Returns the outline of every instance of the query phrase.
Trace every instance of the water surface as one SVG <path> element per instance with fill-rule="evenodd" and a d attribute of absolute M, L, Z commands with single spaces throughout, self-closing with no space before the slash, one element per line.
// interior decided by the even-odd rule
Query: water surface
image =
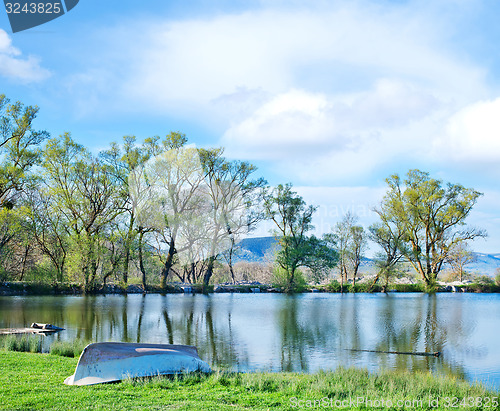
<path fill-rule="evenodd" d="M 439 374 L 453 374 L 472 381 L 479 380 L 496 389 L 500 389 L 500 294 L 439 294 L 432 296 L 415 293 L 383 294 L 308 294 L 293 296 L 277 294 L 151 295 L 65 296 L 18 296 L 0 297 L 0 328 L 23 327 L 33 322 L 47 322 L 67 329 L 55 335 L 43 337 L 46 349 L 54 339 L 69 340 L 76 338 L 92 341 L 116 341 L 197 345 L 201 358 L 216 367 L 241 371 L 289 371 L 312 372 L 322 369 L 334 369 L 340 365 L 366 368 L 372 371 L 382 369 L 430 370 Z M 442 352 L 440 358 L 350 351 L 354 349 L 412 352 Z"/>

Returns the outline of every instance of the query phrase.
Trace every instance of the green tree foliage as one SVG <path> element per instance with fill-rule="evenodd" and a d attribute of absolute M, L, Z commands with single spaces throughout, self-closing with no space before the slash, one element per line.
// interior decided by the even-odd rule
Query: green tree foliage
<path fill-rule="evenodd" d="M 23 192 L 33 179 L 29 172 L 34 165 L 39 161 L 40 153 L 39 144 L 48 137 L 48 133 L 44 131 L 38 131 L 33 128 L 33 124 L 39 109 L 35 106 L 25 106 L 20 102 L 12 103 L 2 94 L 0 98 L 0 263 L 12 258 L 12 250 L 20 247 L 22 243 L 26 243 L 25 238 L 29 236 L 26 231 L 25 219 L 28 212 L 24 203 Z M 17 243 L 9 249 L 8 245 L 12 242 Z"/>
<path fill-rule="evenodd" d="M 12 208 L 15 201 L 15 195 L 22 190 L 30 178 L 28 171 L 38 162 L 40 154 L 39 144 L 49 136 L 46 131 L 38 131 L 33 129 L 33 123 L 39 110 L 37 106 L 24 106 L 21 102 L 11 103 L 4 95 L 0 95 L 0 152 L 2 160 L 0 164 L 0 207 Z"/>
<path fill-rule="evenodd" d="M 70 269 L 78 279 L 81 275 L 87 290 L 94 288 L 99 266 L 102 261 L 104 243 L 109 235 L 109 225 L 123 210 L 124 199 L 116 188 L 109 167 L 100 160 L 94 157 L 84 148 L 72 140 L 69 134 L 48 141 L 44 151 L 43 163 L 45 182 L 47 193 L 51 198 L 56 211 L 64 217 L 69 231 L 70 253 Z"/>
<path fill-rule="evenodd" d="M 186 253 L 190 244 L 189 239 L 186 235 L 195 234 L 195 220 L 204 210 L 204 201 L 207 197 L 201 189 L 204 182 L 204 173 L 200 161 L 197 148 L 184 147 L 186 140 L 184 136 L 178 133 L 171 133 L 161 144 L 157 138 L 147 140 L 144 145 L 148 160 L 140 167 L 135 168 L 129 177 L 129 186 L 140 234 L 152 229 L 156 232 L 162 245 L 158 251 L 162 254 L 166 251 L 166 257 L 163 262 L 163 268 L 160 275 L 162 287 L 165 287 L 167 279 L 175 262 L 174 257 L 180 253 Z"/>
<path fill-rule="evenodd" d="M 461 242 L 485 236 L 485 231 L 465 226 L 465 220 L 481 195 L 478 191 L 455 184 L 447 183 L 431 178 L 428 173 L 417 170 L 410 170 L 405 180 L 401 180 L 397 174 L 387 178 L 388 189 L 380 207 L 376 210 L 379 215 L 384 226 L 395 227 L 393 234 L 399 231 L 404 232 L 403 241 L 406 246 L 403 250 L 405 257 L 419 274 L 429 290 L 435 289 L 437 277 L 451 249 Z"/>
<path fill-rule="evenodd" d="M 291 292 L 295 291 L 296 286 L 295 273 L 298 268 L 302 266 L 311 268 L 316 273 L 334 267 L 337 261 L 337 253 L 324 241 L 313 236 L 309 237 L 307 233 L 313 229 L 312 218 L 316 208 L 312 205 L 307 206 L 304 200 L 292 190 L 292 184 L 280 185 L 265 196 L 264 207 L 266 214 L 276 225 L 275 235 L 279 241 L 280 247 L 275 262 L 286 272 L 287 280 L 286 291 Z"/>

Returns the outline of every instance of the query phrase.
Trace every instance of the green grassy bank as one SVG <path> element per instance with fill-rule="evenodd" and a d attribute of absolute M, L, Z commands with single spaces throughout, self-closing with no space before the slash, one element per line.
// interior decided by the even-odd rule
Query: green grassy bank
<path fill-rule="evenodd" d="M 37 409 L 72 410 L 90 409 L 99 410 L 173 409 L 184 410 L 227 410 L 250 409 L 261 410 L 328 409 L 450 409 L 452 404 L 465 398 L 469 405 L 457 409 L 499 409 L 495 405 L 499 394 L 452 378 L 436 378 L 429 374 L 414 374 L 387 372 L 372 374 L 362 370 L 340 369 L 334 372 L 321 372 L 314 374 L 272 373 L 215 373 L 209 376 L 194 375 L 177 378 L 158 378 L 82 387 L 64 385 L 63 380 L 74 372 L 77 359 L 55 355 L 0 351 L 0 409 L 17 410 Z"/>

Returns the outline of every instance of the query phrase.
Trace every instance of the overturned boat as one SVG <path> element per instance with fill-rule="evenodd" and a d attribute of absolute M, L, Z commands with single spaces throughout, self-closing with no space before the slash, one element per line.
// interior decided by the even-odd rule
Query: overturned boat
<path fill-rule="evenodd" d="M 64 383 L 68 385 L 89 385 L 117 381 L 129 378 L 176 374 L 186 372 L 193 372 L 197 371 L 207 373 L 211 372 L 210 366 L 199 358 L 196 347 L 184 345 L 150 344 L 110 342 L 88 344 L 81 354 L 74 374 L 65 379 Z"/>

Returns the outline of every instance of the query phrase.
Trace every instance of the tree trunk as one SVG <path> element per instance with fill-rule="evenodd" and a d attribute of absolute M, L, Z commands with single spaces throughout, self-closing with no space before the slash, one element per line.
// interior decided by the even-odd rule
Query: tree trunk
<path fill-rule="evenodd" d="M 190 269 L 188 272 L 187 277 L 188 283 L 195 283 L 196 279 L 195 267 L 195 263 L 191 261 L 190 265 Z"/>
<path fill-rule="evenodd" d="M 228 264 L 232 280 L 233 285 L 234 284 L 236 283 L 235 278 L 234 270 L 233 267 L 232 260 L 234 249 L 235 243 L 234 236 L 231 236 L 231 245 L 229 251 L 229 253 Z"/>
<path fill-rule="evenodd" d="M 383 292 L 386 293 L 387 293 L 389 278 L 389 273 L 388 269 L 386 269 L 385 274 L 385 283 L 383 287 Z"/>
<path fill-rule="evenodd" d="M 26 263 L 28 256 L 29 252 L 31 248 L 30 244 L 28 244 L 25 246 L 25 250 L 24 255 L 22 261 L 22 268 L 20 276 L 20 281 L 22 281 L 25 273 Z"/>
<path fill-rule="evenodd" d="M 229 258 L 228 263 L 231 276 L 232 280 L 233 285 L 234 284 L 236 283 L 235 279 L 235 275 L 233 266 L 232 261 L 232 251 L 231 249 L 229 256 Z"/>
<path fill-rule="evenodd" d="M 286 290 L 284 290 L 288 293 L 293 293 L 295 290 L 295 280 L 294 276 L 296 268 L 292 268 L 290 276 L 288 280 L 288 285 Z"/>
<path fill-rule="evenodd" d="M 124 260 L 123 271 L 122 279 L 125 284 L 127 284 L 128 280 L 129 261 L 130 259 L 130 248 L 127 240 L 126 245 Z"/>
<path fill-rule="evenodd" d="M 369 288 L 368 291 L 369 292 L 371 292 L 378 281 L 380 277 L 380 273 L 382 272 L 379 271 L 376 276 Z"/>
<path fill-rule="evenodd" d="M 206 269 L 203 280 L 203 291 L 204 293 L 208 292 L 208 285 L 212 275 L 215 261 L 215 256 L 211 256 L 208 261 L 207 269 Z"/>
<path fill-rule="evenodd" d="M 175 246 L 173 238 L 170 242 L 169 247 L 168 255 L 161 273 L 161 288 L 166 288 L 166 284 L 169 273 L 171 268 L 173 264 L 173 257 L 175 253 Z"/>
<path fill-rule="evenodd" d="M 142 286 L 144 291 L 146 291 L 146 274 L 143 261 L 143 237 L 144 233 L 145 232 L 141 231 L 139 237 L 138 251 L 139 253 L 139 265 L 142 276 Z"/>
<path fill-rule="evenodd" d="M 134 215 L 131 215 L 129 223 L 129 228 L 126 239 L 125 244 L 125 255 L 123 269 L 123 281 L 126 285 L 128 281 L 128 275 L 130 259 L 130 252 L 133 234 Z"/>

